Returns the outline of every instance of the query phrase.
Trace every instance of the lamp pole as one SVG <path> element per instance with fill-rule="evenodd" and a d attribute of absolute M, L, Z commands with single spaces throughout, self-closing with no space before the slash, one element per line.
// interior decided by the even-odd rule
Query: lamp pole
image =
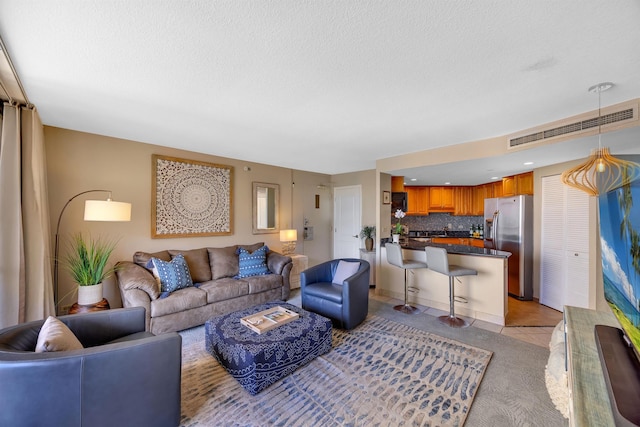
<path fill-rule="evenodd" d="M 58 284 L 59 256 L 59 230 L 62 216 L 70 202 L 76 198 L 80 196 L 88 193 L 97 192 L 104 192 L 109 193 L 108 201 L 111 199 L 111 190 L 88 190 L 79 193 L 70 198 L 65 204 L 62 209 L 58 218 L 55 237 L 54 262 L 54 299 L 55 309 L 56 315 L 58 312 Z"/>

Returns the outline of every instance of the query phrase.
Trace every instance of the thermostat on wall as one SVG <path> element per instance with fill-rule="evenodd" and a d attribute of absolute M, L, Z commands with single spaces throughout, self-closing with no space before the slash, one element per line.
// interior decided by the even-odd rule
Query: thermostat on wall
<path fill-rule="evenodd" d="M 304 227 L 304 240 L 313 240 L 313 227 L 311 226 L 307 226 L 309 227 Z"/>

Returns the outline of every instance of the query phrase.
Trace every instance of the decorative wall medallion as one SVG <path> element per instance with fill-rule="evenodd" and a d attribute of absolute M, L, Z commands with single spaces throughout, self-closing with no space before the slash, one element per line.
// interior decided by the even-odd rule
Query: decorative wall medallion
<path fill-rule="evenodd" d="M 232 221 L 233 217 L 232 194 L 233 167 L 158 155 L 152 155 L 153 178 L 152 199 L 152 238 L 192 237 L 197 236 L 229 235 L 233 233 Z"/>

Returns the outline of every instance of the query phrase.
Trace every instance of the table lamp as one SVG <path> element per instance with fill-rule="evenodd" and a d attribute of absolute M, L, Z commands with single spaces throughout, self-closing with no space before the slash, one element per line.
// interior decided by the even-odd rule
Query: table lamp
<path fill-rule="evenodd" d="M 280 241 L 283 242 L 283 246 L 282 253 L 285 255 L 290 255 L 295 251 L 297 238 L 297 229 L 286 229 L 284 230 L 280 230 Z"/>

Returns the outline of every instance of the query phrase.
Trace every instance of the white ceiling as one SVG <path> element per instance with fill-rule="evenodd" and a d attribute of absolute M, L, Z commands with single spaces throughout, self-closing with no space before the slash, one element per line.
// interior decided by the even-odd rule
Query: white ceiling
<path fill-rule="evenodd" d="M 470 2 L 437 0 L 396 1 L 283 0 L 165 1 L 40 0 L 0 2 L 0 34 L 30 100 L 38 108 L 44 124 L 289 168 L 332 174 L 375 168 L 375 159 L 504 135 L 596 109 L 598 100 L 586 88 L 607 80 L 617 85 L 603 95 L 603 106 L 640 97 L 640 2 L 633 0 L 503 0 Z M 485 181 L 486 169 L 496 169 L 503 159 L 464 165 L 473 180 Z M 592 145 L 582 150 L 573 149 L 559 157 L 586 157 Z M 636 132 L 626 131 L 620 137 L 627 146 L 640 139 Z M 556 159 L 546 150 L 543 160 Z"/>

